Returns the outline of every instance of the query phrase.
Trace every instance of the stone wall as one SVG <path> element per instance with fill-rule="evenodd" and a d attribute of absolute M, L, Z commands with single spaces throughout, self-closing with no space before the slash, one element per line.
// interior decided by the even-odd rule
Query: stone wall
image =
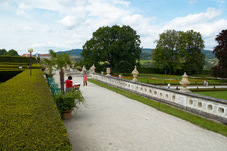
<path fill-rule="evenodd" d="M 110 76 L 106 76 L 98 74 L 94 74 L 93 73 L 92 78 L 101 82 L 108 84 L 112 86 L 132 92 L 143 96 L 153 100 L 162 102 L 168 104 L 169 104 L 182 109 L 202 116 L 208 118 L 212 119 L 217 120 L 225 124 L 227 124 L 227 100 L 224 100 L 205 96 L 192 93 L 189 93 L 181 92 L 177 90 L 170 89 L 149 84 L 138 82 L 134 82 L 127 80 Z"/>

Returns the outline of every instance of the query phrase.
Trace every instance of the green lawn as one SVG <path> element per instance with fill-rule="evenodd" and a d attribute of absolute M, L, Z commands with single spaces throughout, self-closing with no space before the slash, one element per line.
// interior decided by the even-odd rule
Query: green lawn
<path fill-rule="evenodd" d="M 185 112 L 184 111 L 168 105 L 161 103 L 160 104 L 157 102 L 133 93 L 128 92 L 123 90 L 112 87 L 102 83 L 98 82 L 94 80 L 88 79 L 88 81 L 113 91 L 118 93 L 131 99 L 133 99 L 152 107 L 157 109 L 161 111 L 177 117 L 187 121 L 204 128 L 211 131 L 227 136 L 227 125 L 209 120 L 196 115 Z"/>
<path fill-rule="evenodd" d="M 138 81 L 141 82 L 155 84 L 166 84 L 170 83 L 171 84 L 175 84 L 179 85 L 179 83 L 182 79 L 182 76 L 177 75 L 173 75 L 157 74 L 139 74 L 137 78 Z M 220 80 L 212 78 L 202 78 L 198 77 L 198 78 L 189 77 L 189 80 L 190 84 L 195 84 L 202 85 L 204 81 L 208 81 L 210 85 L 211 84 L 214 84 L 227 83 L 227 80 Z M 122 78 L 130 80 L 134 79 L 133 78 L 132 76 L 123 76 Z"/>
<path fill-rule="evenodd" d="M 227 100 L 227 91 L 204 91 L 200 92 L 194 92 L 194 93 L 203 95 L 212 97 L 217 98 L 218 98 L 222 99 Z"/>

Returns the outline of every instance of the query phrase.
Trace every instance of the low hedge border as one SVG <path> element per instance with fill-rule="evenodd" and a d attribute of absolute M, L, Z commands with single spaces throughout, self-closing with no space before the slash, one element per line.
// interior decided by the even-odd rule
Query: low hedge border
<path fill-rule="evenodd" d="M 1 92 L 0 90 L 0 106 L 1 110 L 0 115 L 0 150 L 72 150 L 72 148 L 68 138 L 68 135 L 62 121 L 58 110 L 55 104 L 51 93 L 43 75 L 42 71 L 39 69 L 33 69 L 31 77 L 28 69 L 13 78 L 0 85 Z"/>

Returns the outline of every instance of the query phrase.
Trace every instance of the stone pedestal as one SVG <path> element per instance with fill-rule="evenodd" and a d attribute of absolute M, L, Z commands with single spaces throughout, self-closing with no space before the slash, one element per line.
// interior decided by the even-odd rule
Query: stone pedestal
<path fill-rule="evenodd" d="M 110 68 L 106 68 L 107 75 L 105 76 L 112 76 L 110 75 L 111 69 Z"/>
<path fill-rule="evenodd" d="M 92 74 L 96 73 L 95 72 L 96 66 L 95 68 L 94 63 L 90 69 L 92 70 Z"/>
<path fill-rule="evenodd" d="M 186 73 L 186 71 L 182 77 L 182 81 L 181 79 L 180 84 L 181 84 L 183 88 L 180 89 L 181 92 L 191 92 L 188 88 L 187 90 L 187 86 L 191 83 L 188 81 L 188 77 Z"/>
<path fill-rule="evenodd" d="M 81 74 L 84 74 L 86 72 L 86 68 L 84 64 L 82 68 Z"/>
<path fill-rule="evenodd" d="M 135 82 L 137 82 L 137 79 L 136 78 L 139 73 L 137 70 L 136 65 L 133 71 L 132 70 L 133 77 L 134 77 L 132 81 Z"/>

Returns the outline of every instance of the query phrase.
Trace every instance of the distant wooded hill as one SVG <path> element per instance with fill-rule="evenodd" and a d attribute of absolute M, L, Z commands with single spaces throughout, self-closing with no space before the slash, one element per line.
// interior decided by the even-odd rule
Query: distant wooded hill
<path fill-rule="evenodd" d="M 207 50 L 203 50 L 202 53 L 204 53 L 206 58 L 207 59 L 211 59 L 215 58 L 215 55 L 211 52 L 213 51 Z M 83 50 L 84 49 L 73 49 L 72 54 L 71 52 L 71 56 L 80 56 Z M 154 49 L 147 48 L 143 48 L 142 51 L 142 53 L 146 53 L 151 55 L 151 51 Z M 62 53 L 67 52 L 67 54 L 69 54 L 71 50 L 66 50 L 68 51 L 60 51 L 56 53 Z"/>

